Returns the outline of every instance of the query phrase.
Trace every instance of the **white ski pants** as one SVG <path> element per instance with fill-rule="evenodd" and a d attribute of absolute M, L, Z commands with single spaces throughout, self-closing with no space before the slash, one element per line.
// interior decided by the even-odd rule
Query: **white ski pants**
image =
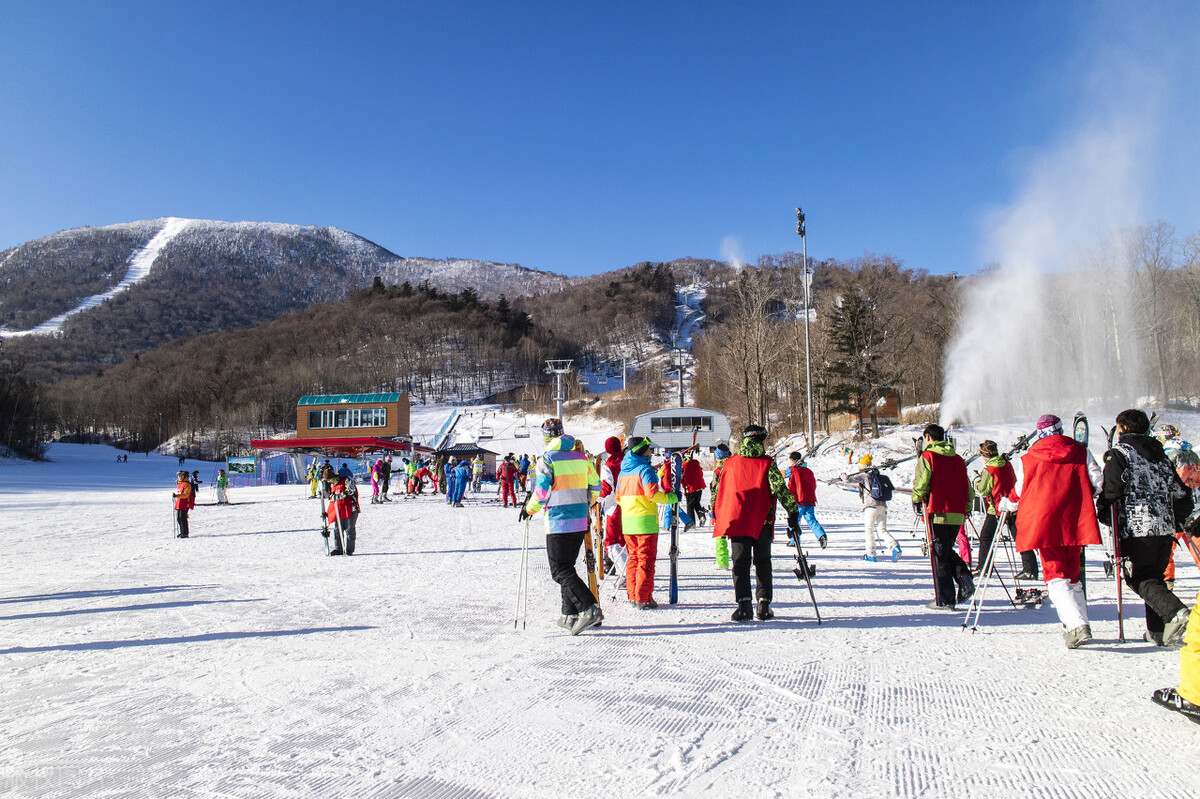
<path fill-rule="evenodd" d="M 876 537 L 877 526 L 881 535 L 886 537 L 892 547 L 898 546 L 898 542 L 889 532 L 887 528 L 887 508 L 880 506 L 869 506 L 864 508 L 865 553 L 869 555 L 875 555 Z"/>
<path fill-rule="evenodd" d="M 1050 579 L 1046 584 L 1048 593 L 1055 609 L 1061 621 L 1067 630 L 1073 630 L 1089 623 L 1087 613 L 1086 601 L 1081 583 L 1071 583 L 1068 579 L 1062 578 Z"/>

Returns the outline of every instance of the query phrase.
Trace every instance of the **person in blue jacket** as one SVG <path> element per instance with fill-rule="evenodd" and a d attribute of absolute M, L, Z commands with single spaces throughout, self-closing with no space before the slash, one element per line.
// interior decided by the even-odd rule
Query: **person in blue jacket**
<path fill-rule="evenodd" d="M 451 494 L 451 503 L 453 507 L 459 508 L 463 507 L 462 500 L 471 475 L 471 470 L 469 462 L 465 458 L 458 461 L 452 471 Z"/>

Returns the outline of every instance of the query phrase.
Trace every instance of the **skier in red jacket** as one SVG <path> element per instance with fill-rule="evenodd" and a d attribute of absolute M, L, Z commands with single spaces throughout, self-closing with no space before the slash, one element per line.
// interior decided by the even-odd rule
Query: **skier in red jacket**
<path fill-rule="evenodd" d="M 1075 649 L 1092 638 L 1085 599 L 1080 579 L 1082 546 L 1100 544 L 1099 530 L 1092 498 L 1095 490 L 1088 473 L 1087 449 L 1062 433 L 1062 423 L 1057 416 L 1046 414 L 1039 418 L 1037 429 L 1039 438 L 1022 458 L 1023 481 L 1017 518 L 1017 551 L 1037 549 L 1041 557 L 1043 575 L 1048 593 L 1064 627 L 1064 641 L 1069 649 Z"/>
<path fill-rule="evenodd" d="M 823 549 L 827 546 L 828 540 L 825 530 L 815 517 L 816 493 L 816 480 L 811 470 L 806 467 L 801 453 L 793 451 L 789 456 L 791 463 L 787 473 L 788 489 L 800 507 L 800 519 L 806 523 L 812 533 L 817 537 L 819 546 Z"/>
<path fill-rule="evenodd" d="M 774 535 L 774 506 L 778 500 L 788 513 L 788 528 L 798 532 L 798 506 L 774 460 L 765 454 L 766 430 L 759 425 L 748 425 L 737 455 L 724 460 L 719 480 L 714 479 L 713 506 L 714 516 L 713 535 L 729 537 L 733 563 L 733 579 L 737 608 L 732 616 L 732 621 L 767 620 L 775 617 L 770 605 L 773 597 L 771 562 L 771 545 Z M 751 561 L 755 567 L 757 582 L 757 612 L 753 606 L 750 575 Z"/>
<path fill-rule="evenodd" d="M 704 472 L 703 468 L 692 452 L 685 456 L 683 464 L 681 487 L 686 498 L 687 512 L 692 518 L 695 525 L 705 524 L 706 512 L 701 504 L 702 494 L 705 487 Z"/>
<path fill-rule="evenodd" d="M 500 488 L 502 507 L 508 507 L 510 500 L 514 507 L 517 503 L 514 488 L 518 473 L 513 454 L 509 453 L 505 458 L 501 466 L 497 472 L 497 476 Z"/>
<path fill-rule="evenodd" d="M 331 497 L 327 512 L 327 520 L 334 534 L 334 549 L 330 551 L 329 555 L 353 555 L 355 547 L 356 533 L 356 521 L 360 511 L 357 489 L 352 479 L 339 474 L 331 490 Z"/>
<path fill-rule="evenodd" d="M 600 485 L 600 503 L 606 518 L 604 542 L 605 572 L 611 571 L 618 576 L 618 588 L 622 587 L 625 577 L 625 568 L 628 556 L 621 523 L 621 508 L 616 496 L 624 453 L 624 449 L 620 438 L 614 436 L 606 439 L 605 444 L 606 456 L 599 471 Z"/>

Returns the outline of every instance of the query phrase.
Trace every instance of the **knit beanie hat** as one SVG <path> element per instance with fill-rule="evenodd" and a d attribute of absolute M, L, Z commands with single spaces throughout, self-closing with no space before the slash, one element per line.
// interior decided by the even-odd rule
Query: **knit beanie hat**
<path fill-rule="evenodd" d="M 721 461 L 731 456 L 731 452 L 727 444 L 722 442 L 715 447 L 714 454 L 716 460 Z"/>
<path fill-rule="evenodd" d="M 613 436 L 606 439 L 604 446 L 605 452 L 611 456 L 615 456 L 620 455 L 622 451 L 622 447 L 620 439 L 615 436 Z"/>
<path fill-rule="evenodd" d="M 1062 434 L 1063 429 L 1061 419 L 1053 414 L 1044 414 L 1039 419 L 1037 423 L 1037 430 L 1040 435 L 1044 435 Z"/>
<path fill-rule="evenodd" d="M 987 458 L 995 458 L 998 454 L 998 446 L 996 442 L 991 440 L 983 440 L 979 446 L 980 454 Z"/>

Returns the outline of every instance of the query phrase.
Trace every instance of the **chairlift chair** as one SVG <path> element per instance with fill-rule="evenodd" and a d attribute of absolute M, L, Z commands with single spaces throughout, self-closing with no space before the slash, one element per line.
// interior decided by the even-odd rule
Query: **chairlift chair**
<path fill-rule="evenodd" d="M 491 440 L 494 434 L 492 428 L 489 426 L 481 426 L 477 437 L 477 441 L 482 441 Z"/>

